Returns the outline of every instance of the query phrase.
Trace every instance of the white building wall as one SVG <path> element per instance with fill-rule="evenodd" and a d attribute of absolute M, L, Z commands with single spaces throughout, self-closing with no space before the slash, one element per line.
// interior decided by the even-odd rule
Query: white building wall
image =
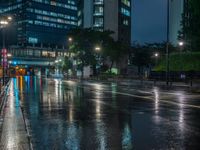
<path fill-rule="evenodd" d="M 178 36 L 178 32 L 181 28 L 182 15 L 184 6 L 184 0 L 169 0 L 170 2 L 169 20 L 169 37 L 170 43 L 172 43 L 175 47 L 178 43 L 178 39 L 177 38 Z"/>

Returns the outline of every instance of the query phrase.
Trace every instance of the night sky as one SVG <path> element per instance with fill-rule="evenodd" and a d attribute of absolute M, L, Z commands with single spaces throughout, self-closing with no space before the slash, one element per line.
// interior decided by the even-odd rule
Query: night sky
<path fill-rule="evenodd" d="M 133 7 L 132 14 L 132 42 L 135 41 L 136 41 L 139 43 L 146 43 L 144 42 L 150 43 L 157 42 L 161 42 L 166 40 L 166 14 L 167 0 L 131 0 L 133 1 L 132 4 L 133 4 L 132 9 Z"/>

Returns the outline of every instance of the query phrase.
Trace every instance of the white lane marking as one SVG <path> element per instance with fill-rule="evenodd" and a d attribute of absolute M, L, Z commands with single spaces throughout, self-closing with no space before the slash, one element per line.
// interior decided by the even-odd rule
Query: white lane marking
<path fill-rule="evenodd" d="M 134 97 L 148 100 L 155 101 L 155 98 L 144 96 L 140 96 L 132 94 L 124 93 L 120 92 L 108 91 L 104 91 L 102 92 L 113 93 L 118 94 L 126 96 Z M 189 107 L 196 108 L 200 109 L 200 106 L 196 105 L 187 104 L 174 102 L 165 100 L 161 100 L 160 98 L 159 102 L 161 102 L 174 105 L 178 106 Z"/>
<path fill-rule="evenodd" d="M 155 101 L 155 98 L 153 98 L 149 96 L 141 96 L 127 93 L 112 91 L 105 91 L 102 89 L 103 90 L 98 90 L 98 92 L 113 93 L 122 95 L 127 96 L 134 97 L 138 98 L 143 99 L 154 101 Z M 196 105 L 187 104 L 174 102 L 160 99 L 159 102 L 161 102 L 173 105 L 185 107 L 188 107 L 200 109 L 200 106 Z M 166 92 L 160 92 L 162 93 L 169 94 L 167 93 L 171 94 L 173 93 Z M 77 85 L 77 87 L 83 88 L 82 87 L 82 86 Z M 90 89 L 91 91 L 91 88 L 90 87 L 88 88 L 84 87 L 86 89 Z M 84 83 L 81 83 L 81 85 L 84 85 Z M 143 92 L 141 90 L 137 90 L 141 92 Z M 148 92 L 152 94 L 154 93 L 152 92 Z M 178 95 L 174 93 L 172 94 L 174 95 Z M 147 91 L 143 91 L 145 94 L 146 92 Z M 97 91 L 94 89 L 94 90 L 92 89 L 93 91 Z M 87 84 L 90 85 L 92 84 Z M 101 85 L 103 85 L 102 83 Z"/>

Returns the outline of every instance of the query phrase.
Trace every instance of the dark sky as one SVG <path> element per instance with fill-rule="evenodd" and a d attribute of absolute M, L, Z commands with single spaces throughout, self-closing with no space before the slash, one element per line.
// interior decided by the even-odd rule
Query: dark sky
<path fill-rule="evenodd" d="M 150 43 L 157 42 L 161 42 L 166 40 L 166 14 L 167 0 L 132 0 L 133 7 L 132 14 L 132 41 L 136 41 L 139 43 L 146 43 L 144 42 Z"/>

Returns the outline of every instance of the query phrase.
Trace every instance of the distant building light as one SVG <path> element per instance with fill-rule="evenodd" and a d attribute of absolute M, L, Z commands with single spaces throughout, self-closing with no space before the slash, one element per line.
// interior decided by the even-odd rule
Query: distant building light
<path fill-rule="evenodd" d="M 28 42 L 33 44 L 37 44 L 38 43 L 38 39 L 37 38 L 29 37 Z"/>
<path fill-rule="evenodd" d="M 12 20 L 12 17 L 10 16 L 9 15 L 8 20 Z"/>
<path fill-rule="evenodd" d="M 8 23 L 8 21 L 6 21 L 2 20 L 1 22 L 0 20 L 0 24 L 3 25 L 7 25 Z"/>
<path fill-rule="evenodd" d="M 12 54 L 8 53 L 7 56 L 8 57 L 12 57 Z"/>

